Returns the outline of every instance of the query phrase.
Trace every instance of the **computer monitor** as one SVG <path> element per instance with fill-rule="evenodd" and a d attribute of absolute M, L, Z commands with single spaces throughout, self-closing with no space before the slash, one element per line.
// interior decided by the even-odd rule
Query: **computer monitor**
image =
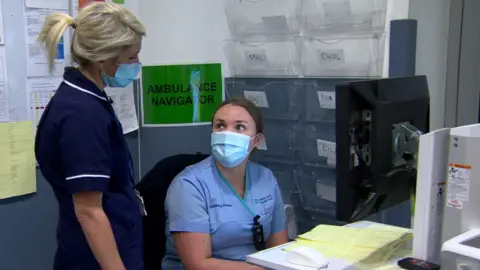
<path fill-rule="evenodd" d="M 426 76 L 413 76 L 415 77 L 390 78 L 374 80 L 349 82 L 336 86 L 336 160 L 337 176 L 336 180 L 337 216 L 338 221 L 352 222 L 364 219 L 373 214 L 409 199 L 415 187 L 416 175 L 416 160 L 419 136 L 428 131 L 429 103 L 429 94 Z"/>

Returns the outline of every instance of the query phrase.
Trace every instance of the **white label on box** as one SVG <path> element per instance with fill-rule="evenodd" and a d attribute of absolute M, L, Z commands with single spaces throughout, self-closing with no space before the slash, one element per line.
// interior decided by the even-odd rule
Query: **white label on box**
<path fill-rule="evenodd" d="M 317 150 L 318 156 L 327 158 L 327 164 L 329 159 L 331 164 L 333 160 L 336 160 L 336 144 L 337 143 L 328 141 L 317 139 Z"/>
<path fill-rule="evenodd" d="M 330 1 L 325 1 L 323 4 L 324 14 L 327 20 L 331 22 L 350 21 L 352 17 L 352 9 L 351 5 L 350 0 L 328 0 Z"/>
<path fill-rule="evenodd" d="M 316 184 L 316 189 L 317 197 L 333 202 L 336 202 L 336 187 L 334 186 L 322 184 L 318 182 Z"/>
<path fill-rule="evenodd" d="M 329 50 L 321 49 L 317 51 L 319 61 L 322 69 L 337 69 L 344 68 L 345 66 L 345 54 L 343 49 L 331 49 Z"/>
<path fill-rule="evenodd" d="M 267 17 L 262 17 L 262 19 L 265 29 L 266 30 L 270 32 L 287 32 L 288 30 L 288 24 L 287 20 L 285 16 L 269 16 Z"/>
<path fill-rule="evenodd" d="M 266 50 L 250 50 L 245 52 L 245 57 L 246 65 L 248 68 L 259 69 L 266 68 L 268 59 L 267 58 Z"/>
<path fill-rule="evenodd" d="M 470 180 L 471 170 L 471 165 L 455 164 L 453 163 L 449 165 L 448 172 L 448 179 L 447 196 L 448 200 L 463 202 L 467 202 L 469 199 Z"/>
<path fill-rule="evenodd" d="M 267 146 L 265 136 L 264 136 L 262 140 L 257 148 L 257 149 L 266 151 L 267 150 Z"/>
<path fill-rule="evenodd" d="M 335 109 L 336 105 L 336 103 L 335 92 L 321 91 L 317 91 L 320 107 L 323 109 Z"/>
<path fill-rule="evenodd" d="M 327 157 L 327 165 L 331 167 L 334 167 L 335 169 L 336 165 L 336 157 Z"/>
<path fill-rule="evenodd" d="M 251 91 L 245 90 L 244 93 L 244 97 L 249 100 L 253 103 L 258 107 L 264 108 L 268 108 L 269 106 L 268 101 L 266 95 L 266 93 L 262 91 Z"/>

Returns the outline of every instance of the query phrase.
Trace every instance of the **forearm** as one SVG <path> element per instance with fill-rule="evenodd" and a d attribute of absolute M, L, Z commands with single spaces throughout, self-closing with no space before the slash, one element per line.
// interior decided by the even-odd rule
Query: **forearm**
<path fill-rule="evenodd" d="M 196 268 L 192 269 L 187 268 L 187 270 L 200 270 L 206 269 L 211 270 L 209 269 L 222 270 L 263 270 L 264 268 L 262 267 L 253 265 L 245 262 L 235 261 L 224 260 L 212 258 L 211 258 L 204 260 L 201 264 L 201 268 L 197 269 Z"/>
<path fill-rule="evenodd" d="M 94 212 L 79 218 L 79 221 L 81 225 L 91 250 L 103 270 L 121 270 L 125 269 L 119 253 L 108 217 L 106 215 L 103 210 L 99 209 Z"/>

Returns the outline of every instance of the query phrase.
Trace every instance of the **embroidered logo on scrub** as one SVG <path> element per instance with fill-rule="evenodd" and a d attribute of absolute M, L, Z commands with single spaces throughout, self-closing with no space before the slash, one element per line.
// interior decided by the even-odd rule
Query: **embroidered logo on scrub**
<path fill-rule="evenodd" d="M 268 202 L 273 200 L 273 197 L 270 193 L 269 195 L 259 198 L 255 198 L 254 201 L 255 204 L 264 204 Z"/>

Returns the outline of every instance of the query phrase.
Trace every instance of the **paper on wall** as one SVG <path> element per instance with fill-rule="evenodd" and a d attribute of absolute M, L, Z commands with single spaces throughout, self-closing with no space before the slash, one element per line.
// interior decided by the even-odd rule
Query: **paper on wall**
<path fill-rule="evenodd" d="M 123 132 L 125 134 L 137 130 L 139 127 L 138 119 L 136 111 L 134 95 L 133 84 L 131 84 L 124 88 L 106 88 L 105 90 L 107 94 L 112 100 L 112 106 L 122 126 Z"/>
<path fill-rule="evenodd" d="M 0 46 L 0 122 L 4 122 L 9 121 L 9 97 L 8 88 L 6 87 L 7 73 L 5 55 L 6 57 L 4 46 Z"/>
<path fill-rule="evenodd" d="M 32 121 L 33 129 L 33 134 L 36 134 L 37 127 L 40 120 L 44 112 L 47 105 L 62 82 L 62 78 L 50 77 L 43 78 L 31 78 L 27 79 L 26 83 L 27 93 L 27 101 L 30 119 Z"/>
<path fill-rule="evenodd" d="M 69 0 L 25 0 L 25 6 L 28 8 L 38 8 L 57 9 L 62 9 L 66 10 L 69 8 L 68 4 Z"/>
<path fill-rule="evenodd" d="M 26 45 L 27 53 L 26 51 L 27 59 L 27 77 L 39 77 L 50 76 L 48 69 L 48 63 L 44 48 L 38 42 L 38 37 L 46 17 L 51 14 L 59 12 L 62 13 L 68 13 L 68 9 L 64 10 L 44 9 L 27 9 L 25 12 L 26 27 L 25 31 L 27 47 Z M 69 40 L 68 35 L 64 35 L 60 41 L 57 48 L 57 55 L 54 64 L 53 76 L 58 76 L 62 75 L 64 71 L 66 55 L 69 53 Z"/>
<path fill-rule="evenodd" d="M 26 122 L 16 122 L 0 123 L 0 155 L 1 159 L 0 166 L 0 199 L 8 198 L 32 193 L 36 191 L 36 173 L 34 151 L 34 139 L 32 129 L 32 123 L 28 121 Z"/>
<path fill-rule="evenodd" d="M 119 4 L 125 4 L 126 0 L 63 0 L 66 1 L 71 1 L 72 4 L 70 5 L 73 7 L 72 12 L 73 17 L 76 18 L 78 14 L 79 9 L 82 8 L 91 2 L 111 2 Z M 49 0 L 45 0 L 47 1 Z"/>
<path fill-rule="evenodd" d="M 4 12 L 0 12 L 0 44 L 3 45 L 4 43 L 4 30 L 3 19 L 3 15 L 2 13 Z M 0 3 L 0 11 L 3 11 L 1 3 L 1 0 Z"/>

